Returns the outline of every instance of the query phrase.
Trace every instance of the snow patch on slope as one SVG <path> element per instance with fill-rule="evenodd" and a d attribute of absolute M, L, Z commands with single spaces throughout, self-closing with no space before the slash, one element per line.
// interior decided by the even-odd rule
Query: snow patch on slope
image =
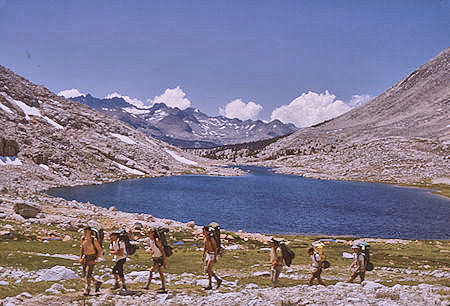
<path fill-rule="evenodd" d="M 137 115 L 142 114 L 146 114 L 150 112 L 150 110 L 142 109 L 131 107 L 124 107 L 126 108 L 122 108 L 125 112 L 129 112 L 128 113 Z"/>
<path fill-rule="evenodd" d="M 46 116 L 43 116 L 38 108 L 29 106 L 21 101 L 16 100 L 12 98 L 5 93 L 4 92 L 0 92 L 1 95 L 5 97 L 10 103 L 14 103 L 15 104 L 22 110 L 25 115 L 25 119 L 28 121 L 30 120 L 30 116 L 34 116 L 43 118 L 45 120 L 50 124 L 56 128 L 59 129 L 64 129 L 64 127 L 57 123 L 53 120 Z M 10 111 L 9 107 L 7 109 Z"/>
<path fill-rule="evenodd" d="M 185 164 L 192 165 L 197 165 L 198 163 L 194 161 L 192 161 L 178 155 L 172 151 L 171 151 L 167 149 L 165 151 L 173 158 L 178 161 Z"/>
<path fill-rule="evenodd" d="M 129 173 L 132 174 L 141 175 L 145 175 L 145 173 L 143 173 L 143 172 L 136 169 L 133 169 L 121 164 L 117 162 L 113 161 L 113 163 L 117 165 L 120 169 L 124 170 Z"/>
<path fill-rule="evenodd" d="M 136 142 L 127 136 L 115 133 L 111 133 L 111 135 L 119 139 L 123 142 L 127 143 L 128 144 L 136 144 Z"/>
<path fill-rule="evenodd" d="M 4 105 L 0 103 L 0 109 L 1 109 L 6 112 L 9 113 L 13 114 L 11 113 L 13 113 L 11 109 Z"/>
<path fill-rule="evenodd" d="M 14 156 L 0 156 L 0 165 L 3 166 L 8 165 L 17 166 L 21 166 L 22 164 L 22 163 L 18 157 Z"/>

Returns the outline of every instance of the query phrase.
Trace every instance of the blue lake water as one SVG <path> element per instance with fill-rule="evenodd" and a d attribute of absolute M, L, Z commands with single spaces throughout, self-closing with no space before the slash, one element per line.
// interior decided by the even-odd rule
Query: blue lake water
<path fill-rule="evenodd" d="M 219 177 L 190 175 L 169 177 L 126 180 L 102 185 L 82 186 L 66 188 L 55 188 L 48 191 L 49 194 L 70 200 L 87 201 L 103 207 L 114 206 L 123 211 L 148 213 L 160 217 L 186 222 L 193 220 L 198 224 L 207 224 L 212 221 L 217 221 L 224 229 L 268 233 L 345 235 L 387 238 L 438 239 L 450 239 L 450 199 L 430 194 L 427 190 L 398 187 L 393 185 L 372 183 L 318 180 L 293 176 L 276 174 L 265 168 L 251 167 L 242 167 L 251 171 L 248 175 L 237 177 Z"/>

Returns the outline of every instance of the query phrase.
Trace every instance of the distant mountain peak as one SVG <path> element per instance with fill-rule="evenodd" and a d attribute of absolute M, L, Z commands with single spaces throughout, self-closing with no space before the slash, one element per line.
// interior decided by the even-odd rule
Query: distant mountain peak
<path fill-rule="evenodd" d="M 121 98 L 96 98 L 89 94 L 88 95 L 72 98 L 72 100 L 85 104 L 95 109 L 127 123 L 143 132 L 177 146 L 184 147 L 208 147 L 267 139 L 292 133 L 298 129 L 293 124 L 284 124 L 278 120 L 267 123 L 257 120 L 248 120 L 232 119 L 221 116 L 209 116 L 198 109 L 190 107 L 184 110 L 167 106 L 165 103 L 156 103 L 145 108 L 140 108 L 127 102 Z"/>

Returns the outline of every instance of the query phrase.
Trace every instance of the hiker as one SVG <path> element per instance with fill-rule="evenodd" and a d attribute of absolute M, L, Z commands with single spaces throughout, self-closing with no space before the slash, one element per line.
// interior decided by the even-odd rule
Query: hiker
<path fill-rule="evenodd" d="M 316 252 L 315 251 L 313 247 L 310 247 L 307 251 L 312 260 L 312 268 L 311 277 L 309 281 L 309 285 L 312 286 L 313 284 L 314 279 L 317 279 L 320 285 L 324 285 L 325 287 L 325 284 L 321 278 L 322 268 L 322 261 L 320 255 Z"/>
<path fill-rule="evenodd" d="M 115 284 L 113 290 L 119 289 L 120 288 L 118 279 L 119 277 L 122 284 L 122 290 L 126 290 L 125 280 L 124 276 L 123 267 L 126 261 L 127 257 L 125 242 L 120 239 L 119 240 L 120 234 L 119 232 L 113 232 L 110 237 L 111 238 L 110 249 L 110 254 L 114 255 L 113 260 L 115 264 L 112 270 L 113 276 L 114 274 Z"/>
<path fill-rule="evenodd" d="M 270 254 L 271 274 L 271 280 L 274 286 L 279 284 L 279 276 L 282 270 L 283 260 L 282 250 L 281 249 L 279 245 L 279 244 L 280 243 L 273 238 L 269 241 L 269 244 L 271 248 Z"/>
<path fill-rule="evenodd" d="M 161 293 L 166 293 L 164 276 L 162 271 L 162 267 L 167 268 L 166 263 L 166 256 L 163 245 L 159 238 L 157 235 L 156 230 L 152 228 L 148 231 L 149 238 L 148 236 L 149 247 L 147 250 L 148 253 L 152 255 L 152 265 L 149 271 L 149 278 L 146 286 L 142 288 L 148 290 L 153 276 L 153 272 L 158 271 L 162 283 L 162 287 L 156 292 Z"/>
<path fill-rule="evenodd" d="M 202 259 L 205 263 L 206 273 L 207 271 L 209 281 L 209 285 L 203 289 L 208 290 L 212 290 L 212 277 L 216 278 L 217 287 L 215 288 L 219 288 L 222 282 L 222 280 L 214 273 L 213 269 L 213 265 L 217 262 L 218 248 L 215 240 L 212 233 L 211 234 L 208 226 L 203 226 L 204 243 L 204 247 L 203 252 Z"/>
<path fill-rule="evenodd" d="M 352 273 L 348 282 L 352 283 L 357 276 L 359 275 L 360 279 L 360 282 L 363 282 L 365 278 L 365 260 L 364 253 L 363 255 L 360 251 L 359 245 L 355 244 L 351 246 L 354 252 L 353 255 L 353 260 L 349 270 Z M 355 267 L 357 268 L 353 271 L 354 266 Z"/>
<path fill-rule="evenodd" d="M 102 248 L 100 244 L 96 238 L 92 236 L 91 227 L 87 226 L 83 228 L 84 234 L 82 238 L 80 256 L 80 262 L 83 268 L 83 273 L 86 278 L 86 285 L 84 295 L 90 295 L 90 286 L 92 280 L 95 284 L 95 292 L 98 292 L 102 283 L 94 278 L 93 273 L 94 267 L 98 260 L 102 254 Z"/>

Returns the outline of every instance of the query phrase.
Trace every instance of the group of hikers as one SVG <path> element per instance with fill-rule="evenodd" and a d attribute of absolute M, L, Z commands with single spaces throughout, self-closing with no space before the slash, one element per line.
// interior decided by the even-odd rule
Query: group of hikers
<path fill-rule="evenodd" d="M 95 292 L 99 292 L 102 282 L 94 277 L 93 272 L 95 265 L 103 255 L 102 245 L 103 233 L 87 225 L 83 230 L 84 234 L 82 238 L 80 257 L 80 261 L 86 281 L 86 285 L 84 295 L 90 295 L 91 283 L 94 284 Z M 144 242 L 148 245 L 146 252 L 152 256 L 152 264 L 149 270 L 149 275 L 147 283 L 142 289 L 148 290 L 154 273 L 158 272 L 161 280 L 161 288 L 156 292 L 167 293 L 164 275 L 162 268 L 167 268 L 167 257 L 171 256 L 173 250 L 168 244 L 163 230 L 156 228 L 149 228 L 147 237 Z M 130 244 L 129 235 L 125 230 L 110 233 L 110 253 L 113 257 L 114 264 L 112 271 L 115 281 L 113 290 L 121 288 L 126 290 L 124 267 L 128 255 L 132 255 L 136 250 L 136 246 Z M 204 290 L 211 290 L 213 277 L 216 281 L 216 288 L 220 287 L 223 280 L 217 276 L 213 269 L 214 264 L 217 263 L 218 257 L 223 251 L 220 241 L 220 228 L 216 222 L 203 227 L 203 253 L 202 260 L 205 264 L 205 270 L 208 276 L 208 285 Z M 279 278 L 283 265 L 290 265 L 295 255 L 283 241 L 272 238 L 269 242 L 270 248 L 270 262 L 271 266 L 270 275 L 273 286 L 279 285 Z M 348 281 L 353 282 L 359 276 L 361 283 L 365 279 L 365 271 L 373 269 L 373 265 L 369 261 L 369 245 L 365 242 L 352 245 L 353 259 L 350 269 L 351 275 Z M 306 250 L 312 261 L 311 276 L 308 283 L 312 286 L 315 279 L 322 285 L 326 285 L 321 277 L 322 271 L 330 266 L 323 253 L 324 244 L 318 242 Z"/>

